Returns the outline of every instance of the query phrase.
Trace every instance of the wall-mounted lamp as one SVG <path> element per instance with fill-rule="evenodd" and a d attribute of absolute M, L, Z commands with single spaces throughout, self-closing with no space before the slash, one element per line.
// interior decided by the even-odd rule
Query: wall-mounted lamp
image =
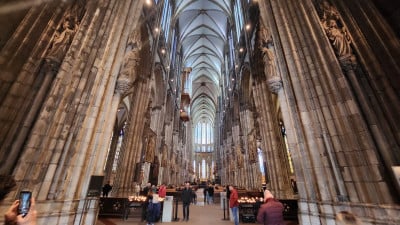
<path fill-rule="evenodd" d="M 252 25 L 248 24 L 246 26 L 246 30 L 250 30 L 251 26 Z"/>

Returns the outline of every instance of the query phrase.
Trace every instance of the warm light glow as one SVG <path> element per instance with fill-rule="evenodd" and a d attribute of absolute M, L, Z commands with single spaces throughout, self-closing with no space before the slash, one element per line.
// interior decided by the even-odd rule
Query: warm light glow
<path fill-rule="evenodd" d="M 241 48 L 240 47 L 239 52 L 243 52 L 244 50 L 245 49 Z"/>
<path fill-rule="evenodd" d="M 250 30 L 251 26 L 252 25 L 248 24 L 246 26 L 246 30 Z"/>
<path fill-rule="evenodd" d="M 166 53 L 164 52 L 166 52 L 164 48 L 162 50 L 161 48 L 161 53 L 164 54 Z"/>
<path fill-rule="evenodd" d="M 146 0 L 146 4 L 150 6 L 152 5 L 152 0 Z"/>
<path fill-rule="evenodd" d="M 159 32 L 159 28 L 157 27 L 153 30 L 157 33 Z"/>

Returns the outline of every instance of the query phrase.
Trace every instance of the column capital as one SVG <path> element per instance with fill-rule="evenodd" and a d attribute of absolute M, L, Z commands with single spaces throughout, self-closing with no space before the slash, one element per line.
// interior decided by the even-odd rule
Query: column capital
<path fill-rule="evenodd" d="M 268 86 L 271 92 L 277 94 L 282 87 L 283 85 L 282 81 L 278 76 L 274 76 L 272 77 L 267 80 Z"/>
<path fill-rule="evenodd" d="M 357 65 L 357 61 L 356 57 L 352 54 L 348 54 L 348 55 L 343 56 L 339 58 L 339 61 L 342 69 L 346 72 L 348 72 L 355 69 Z"/>

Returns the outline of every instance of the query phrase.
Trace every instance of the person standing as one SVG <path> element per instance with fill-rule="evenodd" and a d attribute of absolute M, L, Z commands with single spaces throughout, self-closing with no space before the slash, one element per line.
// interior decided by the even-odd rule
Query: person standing
<path fill-rule="evenodd" d="M 239 204 L 238 199 L 238 193 L 236 189 L 231 185 L 229 187 L 230 194 L 229 201 L 229 207 L 231 208 L 233 219 L 234 217 L 234 224 L 237 225 L 239 224 L 238 211 Z"/>
<path fill-rule="evenodd" d="M 146 200 L 142 205 L 142 213 L 141 217 L 142 221 L 146 220 L 146 216 L 147 212 L 148 201 L 150 197 L 150 195 L 152 199 L 152 194 L 153 194 L 151 190 L 151 183 L 147 183 L 145 187 L 143 189 L 141 195 L 142 195 L 146 196 Z"/>
<path fill-rule="evenodd" d="M 102 191 L 103 197 L 108 197 L 109 192 L 112 190 L 112 186 L 110 185 L 110 181 L 109 181 L 102 187 Z"/>
<path fill-rule="evenodd" d="M 208 204 L 213 204 L 214 188 L 212 184 L 210 184 L 208 188 Z"/>
<path fill-rule="evenodd" d="M 181 196 L 183 207 L 183 220 L 189 221 L 189 208 L 190 204 L 192 201 L 193 192 L 190 186 L 189 182 L 187 182 L 185 183 L 185 187 L 182 191 L 182 196 Z"/>
<path fill-rule="evenodd" d="M 203 192 L 204 200 L 204 204 L 206 204 L 208 196 L 208 190 L 207 186 L 205 186 Z"/>
<path fill-rule="evenodd" d="M 149 191 L 151 190 L 151 183 L 147 183 L 145 187 L 144 187 L 142 191 L 142 195 L 147 196 Z"/>
<path fill-rule="evenodd" d="M 258 212 L 257 217 L 257 222 L 266 225 L 282 225 L 284 224 L 283 213 L 284 207 L 282 203 L 275 199 L 271 192 L 269 190 L 265 190 L 264 195 L 264 204 L 262 204 Z"/>
<path fill-rule="evenodd" d="M 164 198 L 166 197 L 166 187 L 164 183 L 159 187 L 158 193 L 159 197 Z"/>

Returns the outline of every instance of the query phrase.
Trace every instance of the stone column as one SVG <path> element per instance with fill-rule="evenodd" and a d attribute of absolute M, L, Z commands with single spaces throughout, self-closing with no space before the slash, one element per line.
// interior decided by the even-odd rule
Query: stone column
<path fill-rule="evenodd" d="M 369 221 L 378 219 L 365 211 L 371 210 L 379 214 L 388 211 L 378 206 L 372 206 L 367 204 L 378 202 L 390 202 L 388 188 L 389 182 L 384 177 L 380 168 L 387 163 L 379 159 L 376 148 L 380 151 L 385 149 L 376 142 L 382 141 L 372 135 L 372 129 L 376 128 L 374 123 L 370 123 L 368 128 L 366 121 L 374 121 L 367 118 L 377 112 L 369 113 L 370 107 L 363 107 L 361 101 L 367 99 L 371 90 L 364 86 L 360 86 L 359 92 L 347 81 L 345 76 L 353 76 L 350 71 L 344 73 L 339 63 L 341 57 L 348 54 L 348 45 L 337 20 L 326 20 L 327 23 L 320 23 L 319 16 L 311 1 L 296 2 L 282 1 L 261 1 L 263 20 L 272 25 L 273 35 L 279 33 L 279 38 L 273 38 L 278 63 L 284 89 L 280 103 L 282 109 L 284 122 L 287 129 L 289 147 L 293 153 L 293 159 L 299 192 L 299 208 L 300 224 L 318 224 L 333 223 L 332 216 L 343 207 L 347 207 L 351 210 L 360 210 L 358 215 Z M 359 36 L 357 45 L 367 47 L 369 38 Z M 354 23 L 355 19 L 350 17 L 349 21 L 357 31 L 365 25 L 358 27 Z M 360 8 L 369 8 L 357 3 L 357 13 L 364 14 L 360 12 Z M 363 83 L 362 80 L 354 80 L 354 82 Z M 339 1 L 344 5 L 348 2 Z M 341 14 L 333 13 L 334 17 Z M 365 21 L 372 21 L 368 17 Z"/>
<path fill-rule="evenodd" d="M 0 173 L 5 174 L 11 173 L 18 157 L 21 153 L 25 141 L 37 115 L 41 107 L 52 82 L 58 71 L 62 60 L 70 45 L 78 27 L 78 23 L 83 13 L 75 8 L 69 8 L 64 5 L 60 6 L 65 9 L 65 14 L 59 13 L 55 13 L 48 9 L 53 9 L 51 5 L 46 5 L 42 8 L 29 10 L 25 18 L 7 44 L 2 50 L 0 54 L 0 65 L 2 69 L 2 76 L 3 80 L 0 85 L 1 89 L 0 98 L 1 105 L 0 105 L 2 121 L 6 121 L 2 124 L 2 132 L 0 132 L 0 147 L 8 150 L 0 154 L 0 159 L 2 162 L 0 168 Z M 60 43 L 64 48 L 60 51 L 60 58 L 56 60 L 51 59 L 51 52 L 46 48 L 50 38 L 55 29 L 47 24 L 50 19 L 65 25 L 65 21 L 73 20 L 68 26 L 71 30 L 68 40 Z M 52 46 L 56 41 L 57 31 L 50 43 Z M 60 25 L 58 32 L 69 32 Z M 36 30 L 34 34 L 26 29 Z"/>

